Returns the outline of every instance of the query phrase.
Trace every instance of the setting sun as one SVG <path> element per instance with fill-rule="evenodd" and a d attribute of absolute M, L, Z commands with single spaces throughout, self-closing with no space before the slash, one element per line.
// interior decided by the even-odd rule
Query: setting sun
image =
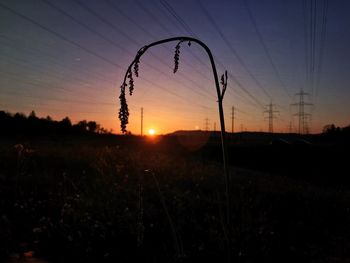
<path fill-rule="evenodd" d="M 148 132 L 149 135 L 154 135 L 155 134 L 155 130 L 153 129 L 149 129 Z"/>

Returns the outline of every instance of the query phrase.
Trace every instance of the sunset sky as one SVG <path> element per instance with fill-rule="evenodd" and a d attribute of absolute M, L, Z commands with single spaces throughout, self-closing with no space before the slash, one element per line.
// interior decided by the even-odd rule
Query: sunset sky
<path fill-rule="evenodd" d="M 229 72 L 228 87 L 224 101 L 224 107 L 227 131 L 231 131 L 231 107 L 235 107 L 235 131 L 268 131 L 266 105 L 272 102 L 278 112 L 274 124 L 274 131 L 287 132 L 291 121 L 295 132 L 298 127 L 297 117 L 291 117 L 298 112 L 298 108 L 290 105 L 299 101 L 299 97 L 294 95 L 302 89 L 309 94 L 304 100 L 315 105 L 305 109 L 312 115 L 309 126 L 312 133 L 320 132 L 324 125 L 333 123 L 339 126 L 350 125 L 350 1 L 342 0 L 230 0 L 224 1 L 192 0 L 0 0 L 0 110 L 28 113 L 33 110 L 41 117 L 49 116 L 59 120 L 68 115 L 73 122 L 85 119 L 95 121 L 119 134 L 120 124 L 118 119 L 119 103 L 119 91 L 126 69 L 139 49 L 146 44 L 165 38 L 177 36 L 190 36 L 198 38 L 207 44 L 214 55 L 219 74 L 223 73 L 225 69 Z M 135 134 L 140 134 L 140 108 L 144 107 L 144 130 L 154 129 L 158 135 L 182 129 L 190 130 L 205 129 L 205 118 L 209 119 L 209 129 L 219 128 L 216 92 L 209 61 L 203 49 L 195 44 L 181 46 L 179 72 L 173 74 L 175 42 L 153 48 L 141 58 L 139 78 L 135 78 L 135 90 L 133 96 L 127 96 L 130 112 L 128 130 Z"/>

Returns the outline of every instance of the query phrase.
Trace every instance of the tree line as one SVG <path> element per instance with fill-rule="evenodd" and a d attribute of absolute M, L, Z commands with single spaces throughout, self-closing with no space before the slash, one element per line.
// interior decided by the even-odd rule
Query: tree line
<path fill-rule="evenodd" d="M 38 136 L 43 135 L 62 134 L 108 134 L 112 132 L 105 129 L 101 125 L 94 121 L 83 120 L 73 124 L 68 116 L 59 121 L 53 119 L 49 116 L 43 118 L 37 117 L 35 111 L 31 111 L 31 113 L 27 116 L 22 113 L 17 113 L 13 114 L 5 111 L 0 111 L 0 121 L 1 125 L 0 134 L 3 135 L 7 135 L 11 136 L 16 135 L 27 135 Z"/>
<path fill-rule="evenodd" d="M 350 125 L 343 127 L 336 126 L 335 124 L 328 124 L 323 127 L 323 130 L 321 136 L 326 139 L 331 140 L 344 140 L 349 142 L 350 140 Z"/>

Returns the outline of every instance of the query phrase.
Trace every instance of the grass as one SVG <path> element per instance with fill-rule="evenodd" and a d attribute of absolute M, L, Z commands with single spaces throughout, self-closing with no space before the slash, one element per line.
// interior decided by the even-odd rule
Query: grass
<path fill-rule="evenodd" d="M 23 143 L 25 149 L 20 157 L 14 148 L 16 141 L 2 141 L 0 148 L 0 203 L 0 247 L 1 259 L 7 259 L 10 255 L 31 251 L 37 256 L 53 262 L 129 262 L 136 259 L 145 262 L 225 262 L 226 251 L 223 227 L 224 218 L 224 184 L 221 165 L 171 147 L 166 142 L 153 144 L 137 141 L 125 144 L 121 141 L 92 139 L 71 139 L 64 141 L 30 141 Z M 271 175 L 244 169 L 232 168 L 232 260 L 242 262 L 348 262 L 350 257 L 350 191 L 343 187 L 315 185 L 309 182 L 282 175 Z"/>

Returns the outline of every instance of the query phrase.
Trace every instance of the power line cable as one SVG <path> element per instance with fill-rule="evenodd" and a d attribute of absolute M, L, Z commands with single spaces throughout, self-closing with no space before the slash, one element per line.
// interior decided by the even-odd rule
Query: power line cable
<path fill-rule="evenodd" d="M 63 63 L 59 61 L 57 61 L 57 57 L 52 55 L 48 53 L 43 52 L 43 50 L 36 47 L 30 47 L 26 46 L 26 47 L 18 45 L 13 39 L 6 37 L 6 40 L 12 42 L 10 43 L 5 43 L 0 41 L 0 45 L 5 46 L 9 48 L 14 49 L 17 51 L 19 50 L 23 50 L 25 52 L 30 54 L 36 58 L 37 58 L 41 57 L 45 59 L 45 61 L 50 61 L 50 64 L 53 64 L 63 68 L 66 69 L 70 64 Z M 93 78 L 110 84 L 115 85 L 115 83 L 89 71 L 84 70 L 83 72 L 79 72 L 89 75 L 87 76 L 93 76 Z M 84 65 L 85 64 L 80 64 L 78 68 L 80 71 Z"/>
<path fill-rule="evenodd" d="M 150 36 L 150 38 L 155 40 L 159 38 L 156 36 L 144 27 L 139 23 L 135 22 L 135 20 L 124 12 L 121 8 L 118 7 L 115 3 L 110 0 L 104 0 L 114 11 L 122 16 L 126 19 L 132 24 L 137 27 L 144 33 L 149 36 Z M 205 79 L 209 80 L 207 81 L 213 81 L 210 79 L 204 74 L 201 71 L 197 70 L 193 64 L 189 63 L 185 60 L 183 63 L 189 66 L 193 69 Z M 168 51 L 172 53 L 174 51 L 172 50 L 166 46 L 161 46 L 164 48 Z"/>
<path fill-rule="evenodd" d="M 291 96 L 288 91 L 286 86 L 281 77 L 279 71 L 278 71 L 276 66 L 266 45 L 264 39 L 258 26 L 255 18 L 253 14 L 249 4 L 249 0 L 244 0 L 245 6 L 256 33 L 262 46 L 265 53 L 275 73 L 286 94 L 291 98 Z"/>
<path fill-rule="evenodd" d="M 229 41 L 226 37 L 224 33 L 223 33 L 218 25 L 201 2 L 198 0 L 196 1 L 203 12 L 209 21 L 213 26 L 216 30 L 219 35 L 222 39 L 231 52 L 236 58 L 241 66 L 243 67 L 254 82 L 263 92 L 271 101 L 272 97 L 270 95 L 251 72 L 248 68 L 245 63 L 236 50 Z"/>
<path fill-rule="evenodd" d="M 25 20 L 50 33 L 54 35 L 58 38 L 90 54 L 102 60 L 108 64 L 110 64 L 121 70 L 125 71 L 126 69 L 113 61 L 104 57 L 93 51 L 68 38 L 63 35 L 32 19 L 7 6 L 2 3 L 0 3 L 0 7 L 8 11 L 13 14 L 18 16 Z M 184 97 L 161 86 L 154 82 L 143 77 L 142 78 L 143 80 L 147 82 L 153 86 L 166 92 L 187 102 L 190 102 L 197 105 L 202 108 L 206 108 L 209 109 L 208 107 L 197 103 L 192 101 L 189 101 L 188 98 Z"/>
<path fill-rule="evenodd" d="M 321 73 L 322 71 L 324 54 L 326 38 L 327 30 L 327 26 L 328 6 L 328 0 L 324 0 L 323 5 L 322 23 L 321 28 L 320 48 L 319 51 L 319 61 L 317 71 L 317 78 L 316 83 L 315 96 L 318 96 L 318 90 L 320 83 Z"/>
<path fill-rule="evenodd" d="M 28 69 L 33 72 L 36 72 L 41 73 L 46 77 L 50 77 L 59 81 L 67 81 L 68 79 L 64 77 L 62 77 L 62 74 L 53 74 L 52 71 L 47 71 L 42 69 L 43 67 L 39 68 L 31 66 L 34 64 L 28 64 L 28 61 L 22 59 L 16 58 L 7 54 L 0 54 L 0 56 L 6 57 L 11 60 L 15 62 L 11 62 L 14 64 L 20 65 L 18 66 Z M 96 91 L 97 90 L 92 87 L 88 86 L 86 86 L 91 84 L 91 83 L 86 81 L 83 79 L 73 76 L 71 78 L 76 80 L 81 83 L 84 84 L 84 92 L 87 89 L 92 91 Z"/>
<path fill-rule="evenodd" d="M 108 20 L 103 17 L 96 12 L 88 6 L 80 1 L 81 0 L 71 0 L 76 3 L 82 8 L 110 27 L 119 34 L 123 35 L 126 38 L 135 45 L 139 47 L 143 45 L 140 43 L 136 40 L 120 29 Z M 199 90 L 195 90 L 186 84 L 185 85 L 182 81 L 181 83 L 192 91 L 204 97 L 206 97 L 210 100 L 212 100 L 211 93 L 206 90 L 203 90 L 201 86 L 181 72 L 179 72 L 179 75 L 186 79 L 188 81 L 194 84 L 198 89 Z M 165 66 L 171 69 L 172 69 L 169 65 L 168 63 L 167 63 L 157 55 L 150 51 L 149 53 L 156 59 L 160 62 Z M 167 73 L 146 62 L 145 63 L 147 66 L 152 68 L 162 74 L 167 75 L 169 75 Z M 73 17 L 71 16 L 61 9 L 56 6 L 52 4 L 51 5 L 51 6 L 58 10 L 63 14 L 67 15 L 71 18 Z M 127 51 L 131 56 L 135 56 L 131 52 Z M 209 94 L 208 96 L 204 95 L 202 92 Z M 84 28 L 89 28 L 86 24 Z M 47 0 L 43 0 L 41 1 L 50 2 Z M 105 40 L 108 39 L 102 35 Z M 95 30 L 90 30 L 91 32 L 95 31 L 96 32 Z M 110 40 L 110 43 L 115 42 Z M 74 21 L 78 21 L 75 18 Z M 100 36 L 101 38 L 101 34 L 99 34 Z"/>
<path fill-rule="evenodd" d="M 264 104 L 262 103 L 257 99 L 240 83 L 236 77 L 229 72 L 228 73 L 228 74 L 233 80 L 240 89 L 244 91 L 244 93 L 248 95 L 248 97 L 254 101 L 258 107 L 264 108 Z M 175 14 L 175 18 L 181 25 L 186 22 L 182 19 L 181 18 L 181 16 L 177 14 L 175 10 L 168 4 L 170 7 L 172 11 L 170 13 L 173 17 Z M 185 31 L 190 34 L 193 32 L 193 31 L 186 23 Z M 226 68 L 225 67 L 221 61 L 217 59 L 216 60 L 217 62 L 219 66 L 221 66 L 222 68 Z M 186 28 L 187 28 L 191 29 L 188 32 Z M 181 22 L 177 19 L 180 19 L 184 22 Z M 197 37 L 195 33 L 193 37 Z M 233 89 L 231 85 L 228 86 L 232 88 L 230 89 Z M 164 0 L 162 0 L 162 2 L 167 2 Z M 167 8 L 166 10 L 168 10 Z"/>
<path fill-rule="evenodd" d="M 197 38 L 196 34 L 192 31 L 192 30 L 183 19 L 179 16 L 177 14 L 173 8 L 169 5 L 167 1 L 163 0 L 160 0 L 160 2 L 167 10 L 167 11 L 171 13 L 182 26 L 189 34 Z"/>
<path fill-rule="evenodd" d="M 165 27 L 164 26 L 162 22 L 145 6 L 140 2 L 141 1 L 136 0 L 135 1 L 140 8 L 157 24 L 161 26 L 161 27 L 167 34 L 172 35 L 173 35 L 172 32 Z M 203 65 L 211 72 L 212 69 L 208 66 L 208 64 L 204 62 L 191 50 L 189 50 L 189 53 L 193 56 L 195 60 L 197 60 L 200 65 Z M 192 30 L 189 31 L 185 29 L 184 32 L 196 38 L 198 38 L 199 37 L 195 34 L 194 34 Z M 174 11 L 170 14 L 179 22 L 178 19 L 179 15 L 176 15 L 176 12 Z M 176 27 L 178 27 L 179 26 L 175 23 L 172 24 Z M 180 25 L 183 29 L 183 26 L 180 22 Z M 172 22 L 169 17 L 168 16 L 169 21 L 171 21 Z M 191 28 L 188 26 L 187 24 L 187 28 Z M 181 28 L 178 29 L 181 31 Z"/>
<path fill-rule="evenodd" d="M 55 101 L 63 103 L 76 103 L 89 105 L 94 104 L 92 105 L 107 106 L 111 106 L 115 107 L 115 103 L 99 102 L 87 100 L 80 100 L 68 98 L 63 99 L 55 97 L 41 96 L 36 96 L 28 94 L 25 94 L 18 92 L 10 90 L 1 90 L 0 94 L 2 94 L 14 96 L 18 96 L 35 99 L 49 101 Z"/>

